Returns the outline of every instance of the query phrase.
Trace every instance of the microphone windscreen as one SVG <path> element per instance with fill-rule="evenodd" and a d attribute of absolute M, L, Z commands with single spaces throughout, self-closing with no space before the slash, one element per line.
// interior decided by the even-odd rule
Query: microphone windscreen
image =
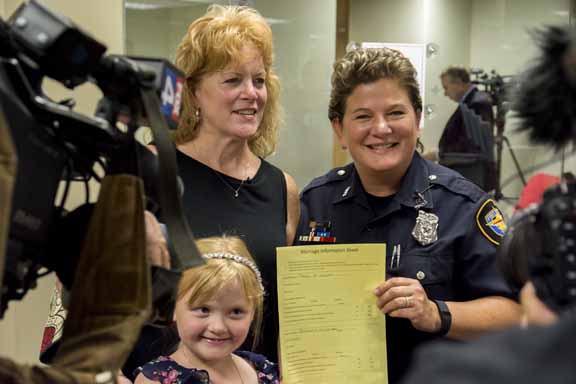
<path fill-rule="evenodd" d="M 528 131 L 530 139 L 535 143 L 551 145 L 558 149 L 570 143 L 576 143 L 576 89 L 574 80 L 576 68 L 574 64 L 576 60 L 573 49 L 574 41 L 574 30 L 569 27 L 552 26 L 536 32 L 535 37 L 540 50 L 540 54 L 527 70 L 521 75 L 512 109 L 516 111 L 521 119 L 520 131 Z"/>

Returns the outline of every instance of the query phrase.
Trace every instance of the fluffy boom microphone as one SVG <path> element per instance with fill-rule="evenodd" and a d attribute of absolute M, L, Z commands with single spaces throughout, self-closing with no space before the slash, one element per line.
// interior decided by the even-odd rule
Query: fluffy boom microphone
<path fill-rule="evenodd" d="M 558 149 L 570 143 L 576 144 L 576 47 L 575 30 L 568 26 L 564 27 L 552 26 L 534 33 L 541 54 L 521 76 L 520 84 L 516 92 L 513 108 L 522 120 L 519 131 L 529 131 L 529 138 L 536 143 L 551 145 Z"/>

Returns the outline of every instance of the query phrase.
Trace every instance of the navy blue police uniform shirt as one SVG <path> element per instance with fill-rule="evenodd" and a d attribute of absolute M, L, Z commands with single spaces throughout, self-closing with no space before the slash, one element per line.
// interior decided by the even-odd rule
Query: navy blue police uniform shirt
<path fill-rule="evenodd" d="M 386 243 L 386 277 L 400 276 L 419 280 L 430 298 L 448 301 L 466 301 L 493 295 L 515 298 L 496 269 L 495 256 L 496 249 L 506 228 L 501 213 L 487 194 L 474 184 L 454 171 L 426 160 L 416 153 L 397 193 L 376 214 L 363 187 L 353 164 L 334 169 L 312 181 L 301 193 L 301 216 L 296 241 L 296 245 L 319 244 L 323 242 L 348 243 Z M 397 383 L 409 367 L 414 349 L 420 344 L 439 337 L 429 333 L 417 331 L 408 320 L 387 317 L 387 338 L 389 383 Z M 421 245 L 412 234 L 419 210 L 438 216 L 437 239 L 428 245 Z M 400 258 L 391 270 L 390 265 L 393 248 L 400 245 Z M 421 208 L 414 206 L 424 204 Z"/>

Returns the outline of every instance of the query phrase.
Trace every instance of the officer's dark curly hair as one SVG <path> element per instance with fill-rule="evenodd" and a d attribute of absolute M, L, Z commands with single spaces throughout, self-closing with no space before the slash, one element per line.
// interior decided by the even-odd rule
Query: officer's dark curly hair
<path fill-rule="evenodd" d="M 347 52 L 345 56 L 335 62 L 331 81 L 332 87 L 329 104 L 328 116 L 331 122 L 335 119 L 342 120 L 345 112 L 347 99 L 358 85 L 371 83 L 383 79 L 393 79 L 398 81 L 400 86 L 407 91 L 412 106 L 417 114 L 422 112 L 422 100 L 420 94 L 416 70 L 410 61 L 399 51 L 387 48 L 358 48 Z M 422 151 L 423 147 L 419 139 L 417 145 L 418 150 Z"/>

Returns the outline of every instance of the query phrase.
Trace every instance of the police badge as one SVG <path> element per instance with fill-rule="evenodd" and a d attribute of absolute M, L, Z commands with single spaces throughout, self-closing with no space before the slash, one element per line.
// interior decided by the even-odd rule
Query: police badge
<path fill-rule="evenodd" d="M 438 239 L 437 232 L 439 220 L 438 216 L 432 213 L 428 213 L 418 209 L 418 216 L 416 220 L 416 223 L 412 231 L 412 236 L 423 246 L 429 245 Z"/>

